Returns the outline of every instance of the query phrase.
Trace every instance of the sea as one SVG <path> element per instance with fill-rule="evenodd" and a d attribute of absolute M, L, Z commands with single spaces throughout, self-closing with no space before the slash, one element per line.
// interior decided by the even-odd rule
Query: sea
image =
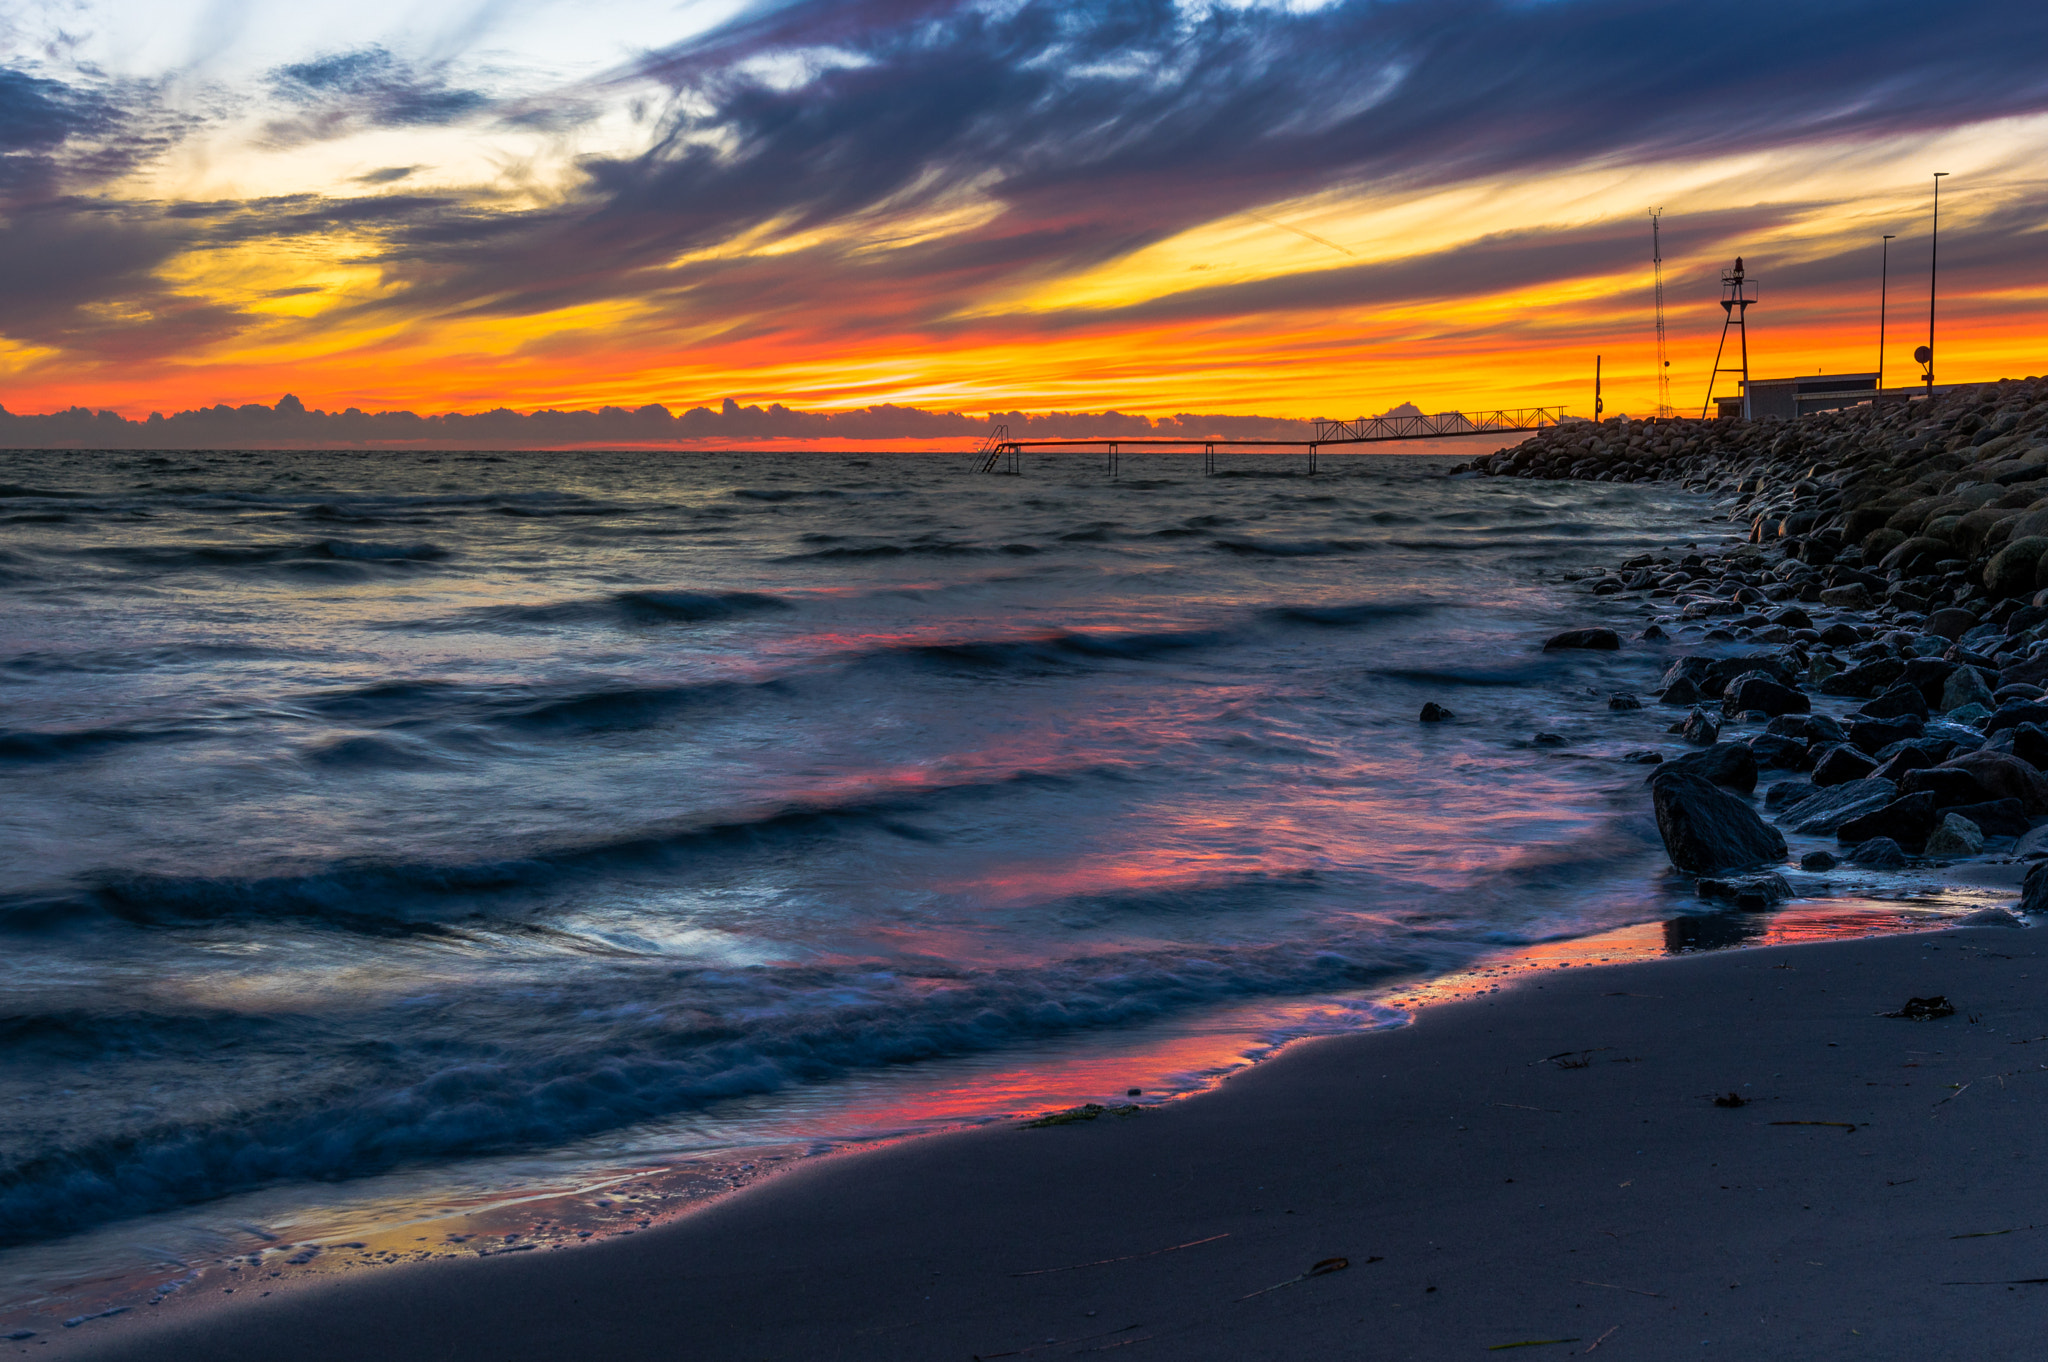
<path fill-rule="evenodd" d="M 1730 528 L 1709 498 L 1670 487 L 1446 477 L 1470 439 L 1364 456 L 1222 458 L 1218 476 L 1179 456 L 1027 455 L 1020 476 L 985 475 L 971 454 L 696 452 L 8 452 L 0 469 L 0 1311 L 65 1313 L 344 1254 L 389 1261 L 435 1253 L 553 1247 L 629 1231 L 793 1160 L 911 1133 L 1089 1103 L 1140 1106 L 1197 1090 L 1294 1039 L 1402 1023 L 1414 991 L 1519 950 L 1633 927 L 1673 950 L 1755 936 L 1669 880 L 1630 750 L 1671 744 L 1669 711 L 1609 708 L 1614 692 L 1646 695 L 1674 648 L 1633 642 L 1617 653 L 1542 652 L 1555 631 L 1597 623 L 1640 632 L 1647 607 L 1592 599 L 1569 579 L 1647 549 L 1724 542 Z"/>

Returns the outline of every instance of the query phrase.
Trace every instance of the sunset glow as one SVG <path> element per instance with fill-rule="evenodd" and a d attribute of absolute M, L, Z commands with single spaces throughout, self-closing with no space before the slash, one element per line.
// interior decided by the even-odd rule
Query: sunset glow
<path fill-rule="evenodd" d="M 29 15 L 7 32 L 0 403 L 16 414 L 82 406 L 130 415 L 298 395 L 309 407 L 445 411 L 774 402 L 825 410 L 889 402 L 947 411 L 1100 410 L 1350 416 L 1411 400 L 1427 410 L 1541 403 L 1589 411 L 1593 356 L 1602 356 L 1609 412 L 1655 406 L 1648 208 L 1663 207 L 1674 405 L 1697 408 L 1719 330 L 1717 272 L 1740 253 L 1761 283 L 1751 360 L 1757 372 L 1870 370 L 1878 360 L 1879 237 L 1893 233 L 1887 371 L 1905 381 L 1926 326 L 1932 170 L 1943 169 L 1942 378 L 1961 381 L 2033 371 L 2048 282 L 2038 238 L 2048 103 L 2024 56 L 2038 18 L 2015 8 L 1722 4 L 1688 18 L 1623 3 L 1325 6 L 834 4 L 479 8 L 469 19 L 371 5 L 358 23 L 97 0 L 76 13 Z"/>

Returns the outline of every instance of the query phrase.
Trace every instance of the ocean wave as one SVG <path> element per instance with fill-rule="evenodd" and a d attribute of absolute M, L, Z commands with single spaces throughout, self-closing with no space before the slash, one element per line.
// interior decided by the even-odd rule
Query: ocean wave
<path fill-rule="evenodd" d="M 75 888 L 0 896 L 0 930 L 39 932 L 102 918 L 146 928 L 170 928 L 226 921 L 304 921 L 366 935 L 451 934 L 449 923 L 480 914 L 516 915 L 564 881 L 661 869 L 721 852 L 740 852 L 868 830 L 925 842 L 934 835 L 904 820 L 947 803 L 992 798 L 1018 789 L 1061 789 L 1098 768 L 1072 771 L 1029 770 L 949 783 L 881 787 L 822 802 L 791 801 L 721 818 L 642 830 L 631 835 L 464 862 L 335 862 L 300 872 L 259 876 L 217 875 L 178 876 L 110 870 L 83 876 Z"/>
<path fill-rule="evenodd" d="M 1211 629 L 1112 634 L 1054 633 L 1028 638 L 956 641 L 902 645 L 863 654 L 861 662 L 908 661 L 947 668 L 982 672 L 1009 669 L 1068 669 L 1087 662 L 1144 660 L 1175 652 L 1223 645 L 1233 638 L 1231 631 Z"/>
<path fill-rule="evenodd" d="M 1304 624 L 1333 628 L 1369 625 L 1388 620 L 1420 617 L 1442 608 L 1441 604 L 1434 602 L 1414 602 L 1398 603 L 1368 602 L 1349 605 L 1277 607 L 1266 612 L 1267 618 L 1286 624 Z"/>
<path fill-rule="evenodd" d="M 31 487 L 16 484 L 0 483 L 0 499 L 73 499 L 82 497 L 87 494 Z"/>
<path fill-rule="evenodd" d="M 846 545 L 787 555 L 783 561 L 869 560 L 908 557 L 956 557 L 998 554 L 1017 556 L 1035 555 L 1044 551 L 1037 546 L 1024 543 L 1009 543 L 993 546 L 947 541 L 920 541 L 903 544 L 890 542 L 862 545 Z"/>
<path fill-rule="evenodd" d="M 793 609 L 794 602 L 771 594 L 745 591 L 709 592 L 674 589 L 645 589 L 614 593 L 602 597 L 476 608 L 451 617 L 396 623 L 385 627 L 410 632 L 447 632 L 496 626 L 513 628 L 592 623 L 622 626 L 673 623 L 706 623 Z"/>
<path fill-rule="evenodd" d="M 521 1019 L 501 1018 L 477 1040 L 472 1009 L 447 1019 L 449 1034 L 413 1043 L 386 1038 L 375 1060 L 337 1063 L 333 1089 L 226 1115 L 87 1140 L 0 1167 L 0 1244 L 32 1243 L 92 1225 L 288 1181 L 353 1179 L 409 1162 L 542 1147 L 739 1097 L 829 1080 L 852 1071 L 985 1051 L 1075 1032 L 1129 1026 L 1189 1008 L 1245 997 L 1299 995 L 1361 987 L 1393 975 L 1442 965 L 1452 952 L 1441 945 L 1331 941 L 1269 946 L 1164 949 L 1089 956 L 1033 967 L 976 970 L 867 964 L 838 967 L 663 969 L 659 981 L 620 974 L 601 995 L 594 987 L 521 990 Z"/>
<path fill-rule="evenodd" d="M 158 571 L 189 569 L 258 567 L 275 565 L 288 567 L 348 564 L 383 564 L 395 566 L 439 562 L 451 556 L 446 548 L 432 543 L 402 544 L 325 539 L 317 541 L 282 544 L 143 545 L 115 546 L 87 551 L 87 556 Z"/>
<path fill-rule="evenodd" d="M 0 730 L 0 762 L 48 762 L 89 755 L 107 748 L 150 742 L 175 741 L 198 736 L 198 730 L 176 727 L 151 728 L 114 725 L 79 729 L 44 730 L 28 729 Z"/>
<path fill-rule="evenodd" d="M 1285 558 L 1314 557 L 1364 552 L 1375 546 L 1366 541 L 1349 539 L 1320 539 L 1297 541 L 1271 540 L 1239 536 L 1215 537 L 1212 542 L 1217 548 L 1240 555 Z"/>

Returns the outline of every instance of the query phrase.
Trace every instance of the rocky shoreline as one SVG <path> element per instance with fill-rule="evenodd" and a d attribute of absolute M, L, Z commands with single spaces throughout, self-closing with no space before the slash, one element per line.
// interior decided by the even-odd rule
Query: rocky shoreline
<path fill-rule="evenodd" d="M 1724 646 L 1679 656 L 1656 687 L 1660 703 L 1677 711 L 1671 730 L 1696 750 L 1668 762 L 1656 751 L 1628 755 L 1655 768 L 1645 782 L 1672 866 L 1696 880 L 1701 895 L 1755 910 L 1792 898 L 1785 835 L 1835 837 L 1839 850 L 1806 852 L 1800 870 L 1824 872 L 1842 863 L 1874 872 L 1989 857 L 2030 862 L 2018 912 L 2048 912 L 2048 502 L 2048 379 L 2033 377 L 1799 418 L 1749 422 L 1625 419 L 1560 426 L 1451 471 L 1454 476 L 1674 483 L 1727 500 L 1727 518 L 1748 540 L 1717 548 L 1638 555 L 1612 569 L 1578 574 L 1578 587 L 1597 597 L 1639 601 L 1657 613 L 1638 639 Z M 1549 649 L 1623 647 L 1613 631 L 1583 628 L 1550 640 Z M 2017 924 L 2004 910 L 1988 909 L 1972 918 Z"/>

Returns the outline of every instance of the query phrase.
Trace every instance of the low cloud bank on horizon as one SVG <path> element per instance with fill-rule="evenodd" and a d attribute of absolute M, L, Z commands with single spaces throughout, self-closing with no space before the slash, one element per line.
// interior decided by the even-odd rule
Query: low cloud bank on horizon
<path fill-rule="evenodd" d="M 910 441 L 982 439 L 999 423 L 1014 436 L 1032 438 L 1165 437 L 1303 439 L 1312 429 L 1311 422 L 1258 416 L 1182 414 L 1159 418 L 1121 412 L 991 413 L 984 416 L 889 405 L 837 412 L 802 412 L 779 404 L 743 406 L 728 398 L 718 409 L 699 406 L 677 414 L 661 406 L 521 413 L 507 409 L 422 416 L 409 411 L 321 411 L 288 394 L 275 405 L 214 406 L 132 421 L 113 411 L 78 408 L 51 414 L 17 415 L 0 408 L 0 448 L 235 450 L 279 448 L 556 449 L 676 446 L 758 441 Z M 1419 414 L 1409 403 L 1387 415 Z"/>
<path fill-rule="evenodd" d="M 1662 206 L 1678 405 L 1697 405 L 1720 326 L 1718 269 L 1740 253 L 1763 284 L 1751 340 L 1761 372 L 1874 366 L 1880 241 L 1889 233 L 1894 372 L 1924 337 L 1932 171 L 1944 170 L 1942 381 L 2040 369 L 2048 212 L 2048 6 L 2014 0 L 1029 0 L 532 0 L 458 7 L 361 0 L 343 10 L 191 0 L 29 0 L 0 21 L 0 399 L 18 411 L 118 404 L 130 415 L 292 390 L 327 408 L 636 407 L 717 393 L 836 410 L 871 407 L 1291 411 L 1384 407 L 1396 393 L 1431 407 L 1554 404 L 1576 395 L 1603 354 L 1611 399 L 1643 410 L 1655 382 L 1647 208 Z"/>

